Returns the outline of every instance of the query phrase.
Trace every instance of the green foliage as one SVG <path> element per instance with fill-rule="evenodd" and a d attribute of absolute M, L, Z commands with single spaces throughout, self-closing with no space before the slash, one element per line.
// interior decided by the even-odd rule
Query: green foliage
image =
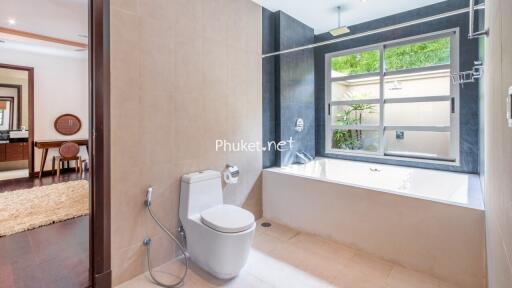
<path fill-rule="evenodd" d="M 386 49 L 384 55 L 385 65 L 387 71 L 394 71 L 403 69 L 414 68 L 450 63 L 450 38 L 442 38 L 434 40 L 399 46 Z M 332 58 L 331 65 L 332 70 L 345 75 L 351 75 L 375 72 L 379 71 L 379 50 L 373 50 Z"/>
<path fill-rule="evenodd" d="M 450 38 L 442 38 L 438 39 L 419 43 L 400 46 L 386 49 L 384 58 L 387 71 L 393 71 L 412 68 L 425 67 L 450 63 Z"/>
<path fill-rule="evenodd" d="M 379 71 L 379 50 L 368 51 L 359 53 L 342 56 L 333 58 L 331 61 L 332 70 L 340 73 L 344 75 L 350 75 L 367 73 Z"/>
<path fill-rule="evenodd" d="M 361 145 L 360 141 L 359 141 L 354 137 L 353 132 L 352 130 L 340 130 L 338 129 L 333 132 L 333 148 L 338 149 L 350 150 L 354 150 L 358 149 Z"/>
<path fill-rule="evenodd" d="M 363 114 L 367 112 L 370 113 L 374 113 L 374 106 L 370 104 L 354 104 L 345 109 L 339 112 L 335 116 L 337 126 L 338 125 L 361 125 L 363 118 Z M 333 140 L 333 148 L 339 149 L 352 150 L 357 150 L 362 148 L 362 130 L 342 130 L 338 129 L 333 132 L 332 142 Z"/>

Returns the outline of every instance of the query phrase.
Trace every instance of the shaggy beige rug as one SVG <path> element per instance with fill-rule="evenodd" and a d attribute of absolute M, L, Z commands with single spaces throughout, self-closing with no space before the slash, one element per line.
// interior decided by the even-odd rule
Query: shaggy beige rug
<path fill-rule="evenodd" d="M 81 216 L 85 215 L 89 213 L 89 193 L 88 182 L 85 180 L 80 180 L 33 188 L 0 193 L 0 236 L 4 236 L 27 230 Z"/>

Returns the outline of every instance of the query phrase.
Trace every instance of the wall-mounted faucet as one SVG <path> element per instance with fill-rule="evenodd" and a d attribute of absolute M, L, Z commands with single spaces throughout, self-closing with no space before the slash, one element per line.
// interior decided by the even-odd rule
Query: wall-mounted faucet
<path fill-rule="evenodd" d="M 301 152 L 296 152 L 295 155 L 296 156 L 295 163 L 300 164 L 305 164 L 315 159 L 314 158 L 314 157 L 307 153 L 303 151 Z"/>

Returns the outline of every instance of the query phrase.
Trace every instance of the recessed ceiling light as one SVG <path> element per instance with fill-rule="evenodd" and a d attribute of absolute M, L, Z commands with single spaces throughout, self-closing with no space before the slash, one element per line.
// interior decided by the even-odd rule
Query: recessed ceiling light
<path fill-rule="evenodd" d="M 13 18 L 9 18 L 7 21 L 9 25 L 15 25 L 16 24 L 16 20 Z"/>
<path fill-rule="evenodd" d="M 360 2 L 365 3 L 368 1 L 366 0 L 360 0 Z"/>

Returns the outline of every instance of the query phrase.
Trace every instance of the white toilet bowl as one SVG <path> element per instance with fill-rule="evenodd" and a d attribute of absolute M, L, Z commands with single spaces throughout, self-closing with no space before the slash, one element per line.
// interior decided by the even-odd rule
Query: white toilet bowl
<path fill-rule="evenodd" d="M 180 219 L 185 230 L 187 242 L 187 249 L 193 262 L 216 277 L 222 279 L 234 278 L 246 264 L 256 226 L 253 214 L 247 210 L 231 205 L 223 204 L 221 177 L 219 172 L 209 170 L 189 174 L 182 177 L 179 213 Z"/>

